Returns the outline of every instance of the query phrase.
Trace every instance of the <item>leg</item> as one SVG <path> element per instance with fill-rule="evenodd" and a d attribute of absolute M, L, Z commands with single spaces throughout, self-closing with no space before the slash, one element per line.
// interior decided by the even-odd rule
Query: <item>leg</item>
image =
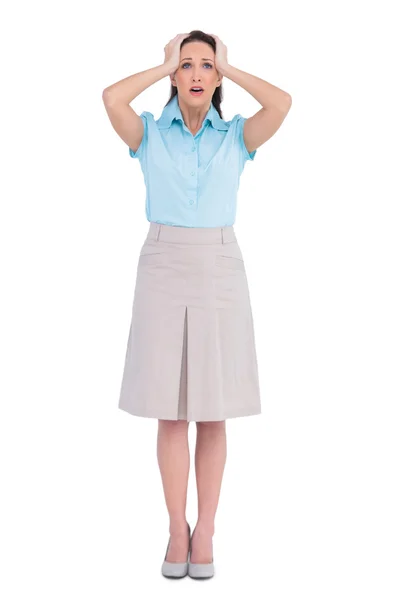
<path fill-rule="evenodd" d="M 171 540 L 166 561 L 171 562 L 185 562 L 187 558 L 189 539 L 186 515 L 186 505 L 190 459 L 188 440 L 188 422 L 183 420 L 175 421 L 158 419 L 157 457 L 160 470 L 166 503 L 170 521 L 169 529 Z"/>
<path fill-rule="evenodd" d="M 192 538 L 191 563 L 206 563 L 212 561 L 212 537 L 214 533 L 214 522 L 219 498 L 227 451 L 225 421 L 217 421 L 213 422 L 196 422 L 197 434 L 195 460 L 196 476 L 198 499 L 198 520 Z"/>

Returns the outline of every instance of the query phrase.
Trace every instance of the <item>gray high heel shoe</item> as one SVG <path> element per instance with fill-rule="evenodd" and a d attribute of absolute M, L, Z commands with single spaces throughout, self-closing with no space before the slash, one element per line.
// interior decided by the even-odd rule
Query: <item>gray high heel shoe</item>
<path fill-rule="evenodd" d="M 179 563 L 177 562 L 169 562 L 165 560 L 167 556 L 170 544 L 171 538 L 169 538 L 167 548 L 161 570 L 163 576 L 170 578 L 181 578 L 186 576 L 188 572 L 188 561 Z M 189 545 L 191 532 L 190 526 L 188 523 L 189 537 Z"/>
<path fill-rule="evenodd" d="M 205 579 L 210 578 L 214 576 L 214 566 L 213 555 L 212 560 L 210 563 L 192 563 L 190 559 L 191 557 L 191 550 L 192 540 L 190 537 L 189 550 L 188 573 L 189 577 L 196 579 Z"/>

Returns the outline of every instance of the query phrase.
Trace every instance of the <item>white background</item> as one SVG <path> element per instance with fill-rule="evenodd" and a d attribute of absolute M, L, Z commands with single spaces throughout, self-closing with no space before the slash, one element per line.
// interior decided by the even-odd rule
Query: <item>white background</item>
<path fill-rule="evenodd" d="M 1 597 L 7 600 L 34 598 L 57 600 L 176 598 L 233 597 L 322 600 L 399 600 L 399 401 L 400 397 L 399 244 L 399 101 L 395 3 L 335 2 L 186 3 L 82 2 L 22 2 L 2 10 L 1 145 L 1 443 Z M 280 129 L 246 165 L 241 180 L 235 229 L 246 263 L 254 316 L 262 395 L 262 416 L 227 420 L 228 454 L 214 533 L 215 578 L 205 582 L 163 579 L 160 571 L 168 539 L 168 519 L 156 457 L 157 420 L 133 417 L 117 407 L 131 313 L 138 253 L 147 232 L 144 183 L 140 167 L 111 126 L 102 102 L 102 89 L 125 77 L 163 63 L 165 44 L 177 34 L 193 29 L 217 34 L 227 46 L 229 63 L 279 86 L 292 96 L 292 109 Z M 237 112 L 248 118 L 260 108 L 258 101 L 225 77 L 222 110 L 227 121 Z M 169 78 L 162 79 L 131 103 L 138 114 L 147 109 L 158 118 L 169 96 Z M 193 461 L 188 494 L 188 521 L 195 524 L 197 504 Z M 196 428 L 190 424 L 190 446 L 193 454 Z"/>

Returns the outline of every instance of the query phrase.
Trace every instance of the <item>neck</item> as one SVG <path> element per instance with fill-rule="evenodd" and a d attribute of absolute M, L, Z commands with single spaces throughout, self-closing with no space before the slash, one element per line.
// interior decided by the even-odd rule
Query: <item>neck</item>
<path fill-rule="evenodd" d="M 200 128 L 205 117 L 210 108 L 210 103 L 197 106 L 191 106 L 187 104 L 182 100 L 179 100 L 178 103 L 183 119 L 187 127 L 191 130 L 197 130 Z"/>

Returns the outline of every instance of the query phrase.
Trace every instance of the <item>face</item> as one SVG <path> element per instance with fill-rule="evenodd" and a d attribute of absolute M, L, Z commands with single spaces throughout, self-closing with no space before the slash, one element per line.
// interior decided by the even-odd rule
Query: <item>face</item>
<path fill-rule="evenodd" d="M 184 100 L 188 105 L 194 106 L 209 105 L 216 87 L 220 86 L 222 78 L 216 70 L 215 63 L 215 53 L 210 45 L 200 41 L 196 41 L 185 44 L 182 48 L 180 54 L 180 61 L 178 69 L 171 77 L 171 83 L 177 87 L 178 96 Z M 197 95 L 191 94 L 191 87 L 203 87 L 203 92 Z"/>

